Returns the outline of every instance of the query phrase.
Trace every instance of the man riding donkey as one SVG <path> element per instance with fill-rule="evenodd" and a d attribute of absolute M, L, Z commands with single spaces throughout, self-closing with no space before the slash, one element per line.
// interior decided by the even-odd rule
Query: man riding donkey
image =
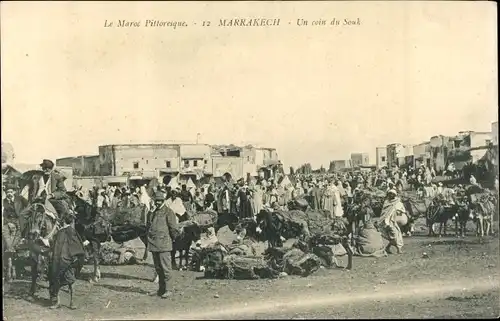
<path fill-rule="evenodd" d="M 64 182 L 66 178 L 63 174 L 54 168 L 55 166 L 53 162 L 45 158 L 40 165 L 43 173 L 40 177 L 34 176 L 32 180 L 26 185 L 21 193 L 21 195 L 27 199 L 30 205 L 35 203 L 43 205 L 46 214 L 53 217 L 55 220 L 64 222 L 68 216 L 72 216 L 71 201 L 69 198 Z M 40 238 L 46 247 L 50 247 L 49 241 L 44 238 Z M 89 242 L 83 238 L 83 245 L 86 246 Z"/>
<path fill-rule="evenodd" d="M 48 211 L 60 217 L 63 217 L 68 214 L 70 209 L 69 204 L 69 200 L 64 182 L 66 178 L 63 174 L 54 168 L 54 163 L 51 161 L 46 159 L 40 164 L 43 174 L 38 181 L 33 180 L 26 185 L 21 193 L 30 203 L 42 203 Z"/>

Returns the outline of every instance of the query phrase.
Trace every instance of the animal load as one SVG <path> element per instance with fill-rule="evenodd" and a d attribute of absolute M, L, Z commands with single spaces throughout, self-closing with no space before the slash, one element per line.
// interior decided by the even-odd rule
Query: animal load
<path fill-rule="evenodd" d="M 252 280 L 257 279 L 275 278 L 279 276 L 279 272 L 271 268 L 267 261 L 262 257 L 246 257 L 233 254 L 225 256 L 222 263 L 219 267 L 215 274 L 224 279 Z"/>
<path fill-rule="evenodd" d="M 363 192 L 358 200 L 358 204 L 365 203 L 371 207 L 374 213 L 375 217 L 379 217 L 381 215 L 383 204 L 385 200 L 386 194 L 385 192 L 379 189 L 370 189 L 372 190 L 363 191 Z"/>
<path fill-rule="evenodd" d="M 308 224 L 306 215 L 304 212 L 295 210 L 291 211 L 274 211 L 273 213 L 282 224 L 281 234 L 285 239 L 296 238 L 305 233 L 308 233 Z"/>
<path fill-rule="evenodd" d="M 307 222 L 307 224 L 309 235 L 321 234 L 328 230 L 333 220 L 327 218 L 326 212 L 320 211 L 306 211 L 305 214 L 305 219 Z"/>
<path fill-rule="evenodd" d="M 106 242 L 101 245 L 101 250 L 99 254 L 100 255 L 99 260 L 101 265 L 115 265 L 134 264 L 137 262 L 136 255 L 136 251 L 131 247 L 121 247 L 114 243 L 110 242 Z"/>
<path fill-rule="evenodd" d="M 119 207 L 115 209 L 109 209 L 111 208 L 101 210 L 104 216 L 105 214 L 112 226 L 117 226 L 128 225 L 137 226 L 146 225 L 147 220 L 146 219 L 147 213 L 147 209 L 145 205 L 138 205 L 140 206 L 128 207 Z"/>
<path fill-rule="evenodd" d="M 298 198 L 300 199 L 295 199 L 291 201 L 287 204 L 289 210 L 295 210 L 306 211 L 309 206 L 309 205 L 306 199 L 302 198 Z"/>
<path fill-rule="evenodd" d="M 115 226 L 114 225 L 111 229 L 111 235 L 113 240 L 117 243 L 121 243 L 132 240 L 140 236 L 145 234 L 146 230 L 147 229 L 145 225 L 133 226 L 135 225 L 128 224 L 127 225 Z"/>
<path fill-rule="evenodd" d="M 257 251 L 255 247 L 253 242 L 247 239 L 235 244 L 227 245 L 226 247 L 228 250 L 228 254 L 233 255 L 243 256 L 250 257 L 255 256 L 257 255 Z"/>
<path fill-rule="evenodd" d="M 226 246 L 221 243 L 216 243 L 204 248 L 196 248 L 192 249 L 191 268 L 196 271 L 200 271 L 200 269 L 203 265 L 206 278 L 221 278 L 221 276 L 217 274 L 220 270 L 220 267 L 223 262 L 224 258 L 228 253 Z"/>
<path fill-rule="evenodd" d="M 300 249 L 296 247 L 289 248 L 285 248 L 268 248 L 265 253 L 266 260 L 269 262 L 269 266 L 275 271 L 284 272 L 290 275 L 308 276 L 317 271 L 322 265 L 327 265 L 326 261 L 322 260 L 316 255 Z"/>
<path fill-rule="evenodd" d="M 213 227 L 217 220 L 218 216 L 217 212 L 210 210 L 205 210 L 207 211 L 199 212 L 190 216 L 190 220 L 194 221 L 201 228 L 206 228 Z"/>
<path fill-rule="evenodd" d="M 494 213 L 495 211 L 495 205 L 493 201 L 492 200 L 492 195 L 488 192 L 484 192 L 486 193 L 477 193 L 469 195 L 469 199 L 471 204 L 475 209 L 479 209 L 483 214 Z"/>

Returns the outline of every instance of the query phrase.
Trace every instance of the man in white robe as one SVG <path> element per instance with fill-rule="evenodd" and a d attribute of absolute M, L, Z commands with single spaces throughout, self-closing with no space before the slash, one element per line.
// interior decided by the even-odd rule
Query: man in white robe
<path fill-rule="evenodd" d="M 390 189 L 387 194 L 387 198 L 383 205 L 382 212 L 378 225 L 383 237 L 389 241 L 389 243 L 386 247 L 386 251 L 390 253 L 390 246 L 396 246 L 398 255 L 402 253 L 403 242 L 403 238 L 401 230 L 397 222 L 397 218 L 398 214 L 406 213 L 406 209 L 401 201 L 397 196 L 397 192 L 393 189 Z"/>

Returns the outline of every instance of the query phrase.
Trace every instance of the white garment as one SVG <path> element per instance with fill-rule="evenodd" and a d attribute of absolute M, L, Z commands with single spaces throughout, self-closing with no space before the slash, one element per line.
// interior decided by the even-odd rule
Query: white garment
<path fill-rule="evenodd" d="M 338 217 L 342 217 L 344 214 L 342 206 L 340 192 L 336 186 L 334 184 L 332 187 L 334 198 L 336 204 L 334 207 L 334 216 Z"/>
<path fill-rule="evenodd" d="M 145 205 L 149 212 L 150 209 L 151 199 L 148 194 L 145 187 L 143 186 L 141 186 L 140 191 L 140 203 Z"/>
<path fill-rule="evenodd" d="M 182 201 L 179 197 L 176 197 L 173 201 L 170 197 L 167 201 L 166 199 L 165 205 L 169 207 L 175 213 L 181 216 L 183 216 L 186 212 L 186 210 Z"/>
<path fill-rule="evenodd" d="M 51 188 L 51 183 L 50 185 L 51 180 L 51 176 L 50 174 L 46 182 L 45 183 L 43 177 L 44 176 L 40 177 L 39 184 L 39 189 L 36 194 L 37 198 L 38 197 L 45 191 L 47 195 L 51 194 L 52 193 Z"/>

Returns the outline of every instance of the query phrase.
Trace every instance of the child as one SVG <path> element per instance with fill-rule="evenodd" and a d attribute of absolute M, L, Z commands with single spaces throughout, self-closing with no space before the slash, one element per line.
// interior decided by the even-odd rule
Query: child
<path fill-rule="evenodd" d="M 64 225 L 57 233 L 54 238 L 52 250 L 50 258 L 49 275 L 49 291 L 50 297 L 54 304 L 50 307 L 53 309 L 60 307 L 59 292 L 61 286 L 68 285 L 70 294 L 70 308 L 73 309 L 77 308 L 73 304 L 73 284 L 76 280 L 75 275 L 75 269 L 80 261 L 85 256 L 84 245 L 81 239 L 74 228 L 74 217 L 72 213 L 66 216 L 63 220 Z"/>

